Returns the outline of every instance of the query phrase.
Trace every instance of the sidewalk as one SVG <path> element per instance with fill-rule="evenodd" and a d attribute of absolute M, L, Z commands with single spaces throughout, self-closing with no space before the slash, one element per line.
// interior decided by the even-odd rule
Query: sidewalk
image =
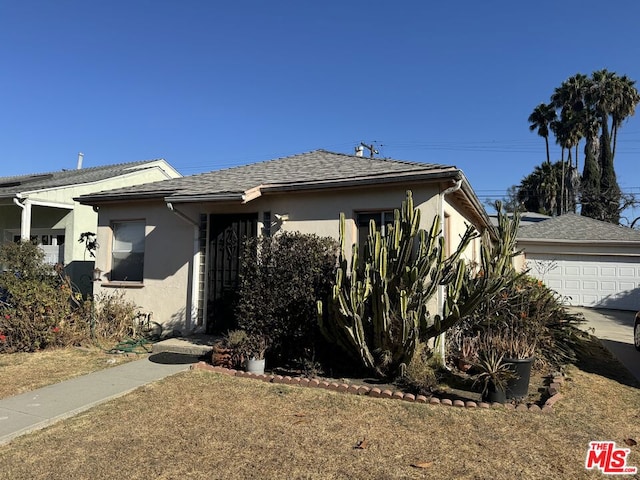
<path fill-rule="evenodd" d="M 167 353 L 160 353 L 146 358 L 95 372 L 29 392 L 0 400 L 0 446 L 16 437 L 45 427 L 63 419 L 73 416 L 94 406 L 125 394 L 141 386 L 189 369 L 191 363 L 197 363 L 197 357 Z"/>

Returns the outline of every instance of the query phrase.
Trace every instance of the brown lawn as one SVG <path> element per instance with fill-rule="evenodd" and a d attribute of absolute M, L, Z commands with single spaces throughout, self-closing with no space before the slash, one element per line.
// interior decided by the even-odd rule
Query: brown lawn
<path fill-rule="evenodd" d="M 0 479 L 185 479 L 285 478 L 290 479 L 388 479 L 419 478 L 450 479 L 558 479 L 603 478 L 601 472 L 584 470 L 584 462 L 589 440 L 614 440 L 620 447 L 627 438 L 640 439 L 640 392 L 625 373 L 616 378 L 615 362 L 602 369 L 593 363 L 569 369 L 561 400 L 550 414 L 496 410 L 462 409 L 364 397 L 315 389 L 273 384 L 193 370 L 150 385 L 49 428 L 14 440 L 0 449 Z M 632 447 L 628 465 L 640 466 L 639 446 Z M 365 448 L 353 448 L 360 441 Z"/>
<path fill-rule="evenodd" d="M 46 350 L 33 353 L 0 354 L 0 398 L 15 395 L 74 377 L 143 357 L 133 355 L 109 354 L 104 350 L 96 347 L 84 348 L 70 348 L 65 348 Z"/>

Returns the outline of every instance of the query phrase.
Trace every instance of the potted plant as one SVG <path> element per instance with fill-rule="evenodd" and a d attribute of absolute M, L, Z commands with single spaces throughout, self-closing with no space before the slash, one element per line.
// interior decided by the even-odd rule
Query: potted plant
<path fill-rule="evenodd" d="M 253 373 L 263 374 L 265 370 L 265 354 L 268 347 L 268 340 L 265 335 L 253 333 L 248 335 L 245 345 L 246 359 L 246 371 Z"/>
<path fill-rule="evenodd" d="M 473 337 L 466 336 L 461 338 L 458 361 L 458 369 L 465 373 L 469 371 L 477 359 L 478 351 L 478 337 L 477 335 Z"/>
<path fill-rule="evenodd" d="M 501 403 L 505 403 L 507 395 L 507 386 L 509 381 L 515 377 L 515 374 L 508 364 L 504 360 L 504 355 L 492 347 L 480 349 L 478 353 L 478 360 L 475 365 L 479 373 L 476 374 L 474 384 L 479 383 L 482 385 L 482 400 L 491 403 L 496 402 Z"/>
<path fill-rule="evenodd" d="M 220 342 L 216 343 L 213 347 L 211 361 L 213 365 L 236 369 L 240 368 L 244 365 L 246 356 L 245 350 L 248 337 L 244 330 L 229 330 L 224 336 Z"/>
<path fill-rule="evenodd" d="M 502 336 L 502 350 L 504 354 L 504 360 L 511 368 L 515 372 L 515 377 L 508 382 L 507 389 L 508 398 L 520 399 L 527 398 L 532 366 L 535 358 L 536 340 L 528 335 L 524 332 L 511 329 L 504 332 Z"/>

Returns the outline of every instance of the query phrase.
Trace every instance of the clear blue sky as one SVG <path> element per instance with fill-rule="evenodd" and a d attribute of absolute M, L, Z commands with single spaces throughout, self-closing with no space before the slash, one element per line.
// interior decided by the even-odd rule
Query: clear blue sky
<path fill-rule="evenodd" d="M 84 166 L 91 166 L 163 157 L 185 175 L 323 148 L 349 154 L 360 141 L 377 142 L 381 154 L 390 158 L 455 165 L 464 171 L 481 199 L 500 196 L 544 159 L 544 140 L 528 130 L 527 116 L 538 103 L 548 101 L 553 89 L 569 76 L 605 68 L 640 81 L 640 3 L 634 0 L 605 3 L 594 0 L 453 2 L 366 0 L 285 1 L 133 0 L 0 0 L 0 177 L 75 167 L 78 151 L 85 154 Z M 640 118 L 632 117 L 621 129 L 615 166 L 622 190 L 640 192 L 636 158 L 640 153 Z"/>

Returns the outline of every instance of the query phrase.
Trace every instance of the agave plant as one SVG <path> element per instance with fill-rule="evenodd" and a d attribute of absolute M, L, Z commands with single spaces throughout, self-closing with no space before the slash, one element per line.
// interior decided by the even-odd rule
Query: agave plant
<path fill-rule="evenodd" d="M 509 365 L 504 359 L 504 355 L 491 347 L 486 349 L 481 349 L 478 353 L 478 360 L 475 367 L 480 371 L 475 377 L 474 386 L 478 383 L 482 384 L 482 394 L 484 398 L 492 385 L 498 391 L 505 392 L 509 381 L 516 378 L 516 375 Z"/>

